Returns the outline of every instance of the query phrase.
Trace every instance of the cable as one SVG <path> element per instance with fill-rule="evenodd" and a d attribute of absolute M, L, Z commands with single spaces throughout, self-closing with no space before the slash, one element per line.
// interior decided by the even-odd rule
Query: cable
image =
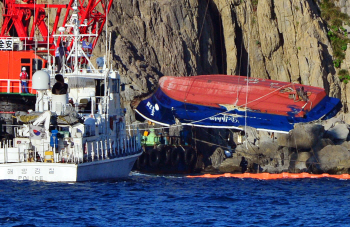
<path fill-rule="evenodd" d="M 209 1 L 211 0 L 208 0 L 208 1 L 205 12 L 202 25 L 201 28 L 200 34 L 199 37 L 199 41 L 200 39 L 202 34 L 203 26 L 204 28 L 205 19 L 206 17 L 209 4 Z"/>
<path fill-rule="evenodd" d="M 246 92 L 246 96 L 245 113 L 245 132 L 247 128 L 247 116 L 248 100 L 249 84 L 249 54 L 250 50 L 249 52 L 250 42 L 250 28 L 251 30 L 250 25 L 250 18 L 248 15 L 248 20 L 249 28 L 248 37 L 247 44 L 248 42 L 247 49 L 247 75 Z M 246 140 L 247 140 L 246 134 L 245 136 Z M 246 144 L 246 148 L 248 148 L 247 146 Z"/>

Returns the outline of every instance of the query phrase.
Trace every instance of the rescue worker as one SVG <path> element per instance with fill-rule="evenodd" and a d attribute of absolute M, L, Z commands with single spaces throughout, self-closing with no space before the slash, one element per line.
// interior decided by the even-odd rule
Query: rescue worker
<path fill-rule="evenodd" d="M 55 60 L 57 68 L 56 72 L 60 73 L 62 66 L 64 66 L 66 57 L 66 53 L 68 52 L 65 42 L 60 42 L 59 47 L 56 48 L 55 55 Z"/>
<path fill-rule="evenodd" d="M 64 79 L 62 75 L 60 74 L 56 74 L 55 78 L 57 82 L 56 82 L 52 88 L 52 94 L 57 94 L 55 95 L 63 94 L 67 94 L 68 88 L 68 84 L 64 83 Z"/>
<path fill-rule="evenodd" d="M 240 166 L 243 174 L 244 173 L 248 170 L 247 169 L 248 163 L 246 159 L 244 158 L 246 157 L 242 157 L 240 164 Z"/>
<path fill-rule="evenodd" d="M 26 71 L 26 68 L 24 67 L 22 67 L 22 72 L 20 73 L 21 87 L 22 93 L 28 93 L 28 87 L 27 83 L 28 75 Z"/>

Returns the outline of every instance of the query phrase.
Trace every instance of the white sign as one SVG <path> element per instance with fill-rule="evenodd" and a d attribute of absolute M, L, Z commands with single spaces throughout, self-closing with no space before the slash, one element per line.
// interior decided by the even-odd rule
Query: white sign
<path fill-rule="evenodd" d="M 0 50 L 13 50 L 13 40 L 11 39 L 1 39 L 0 37 Z"/>

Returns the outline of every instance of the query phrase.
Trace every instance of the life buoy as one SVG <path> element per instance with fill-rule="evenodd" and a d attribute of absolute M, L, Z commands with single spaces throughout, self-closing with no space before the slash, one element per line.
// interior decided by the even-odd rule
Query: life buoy
<path fill-rule="evenodd" d="M 173 166 L 177 166 L 180 161 L 181 156 L 181 152 L 183 151 L 179 150 L 182 148 L 174 147 L 171 152 L 171 163 Z"/>
<path fill-rule="evenodd" d="M 149 160 L 150 166 L 155 167 L 157 167 L 159 164 L 161 160 L 160 153 L 157 149 L 152 149 L 149 153 Z"/>
<path fill-rule="evenodd" d="M 196 153 L 194 149 L 190 147 L 188 148 L 186 148 L 185 151 L 184 156 L 184 160 L 186 165 L 189 166 L 193 165 L 193 164 L 196 159 Z"/>

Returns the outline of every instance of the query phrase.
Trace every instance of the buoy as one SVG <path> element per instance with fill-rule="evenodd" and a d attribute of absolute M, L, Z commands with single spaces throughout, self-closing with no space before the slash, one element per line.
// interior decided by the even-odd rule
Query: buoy
<path fill-rule="evenodd" d="M 222 177 L 243 178 L 248 178 L 264 180 L 286 179 L 292 179 L 313 178 L 327 178 L 346 179 L 346 180 L 350 179 L 350 174 L 333 175 L 325 173 L 323 174 L 310 174 L 305 172 L 301 173 L 288 173 L 284 172 L 282 173 L 277 174 L 263 173 L 252 173 L 234 174 L 228 173 L 220 174 L 216 174 L 192 175 L 186 176 L 189 178 L 217 178 Z"/>

